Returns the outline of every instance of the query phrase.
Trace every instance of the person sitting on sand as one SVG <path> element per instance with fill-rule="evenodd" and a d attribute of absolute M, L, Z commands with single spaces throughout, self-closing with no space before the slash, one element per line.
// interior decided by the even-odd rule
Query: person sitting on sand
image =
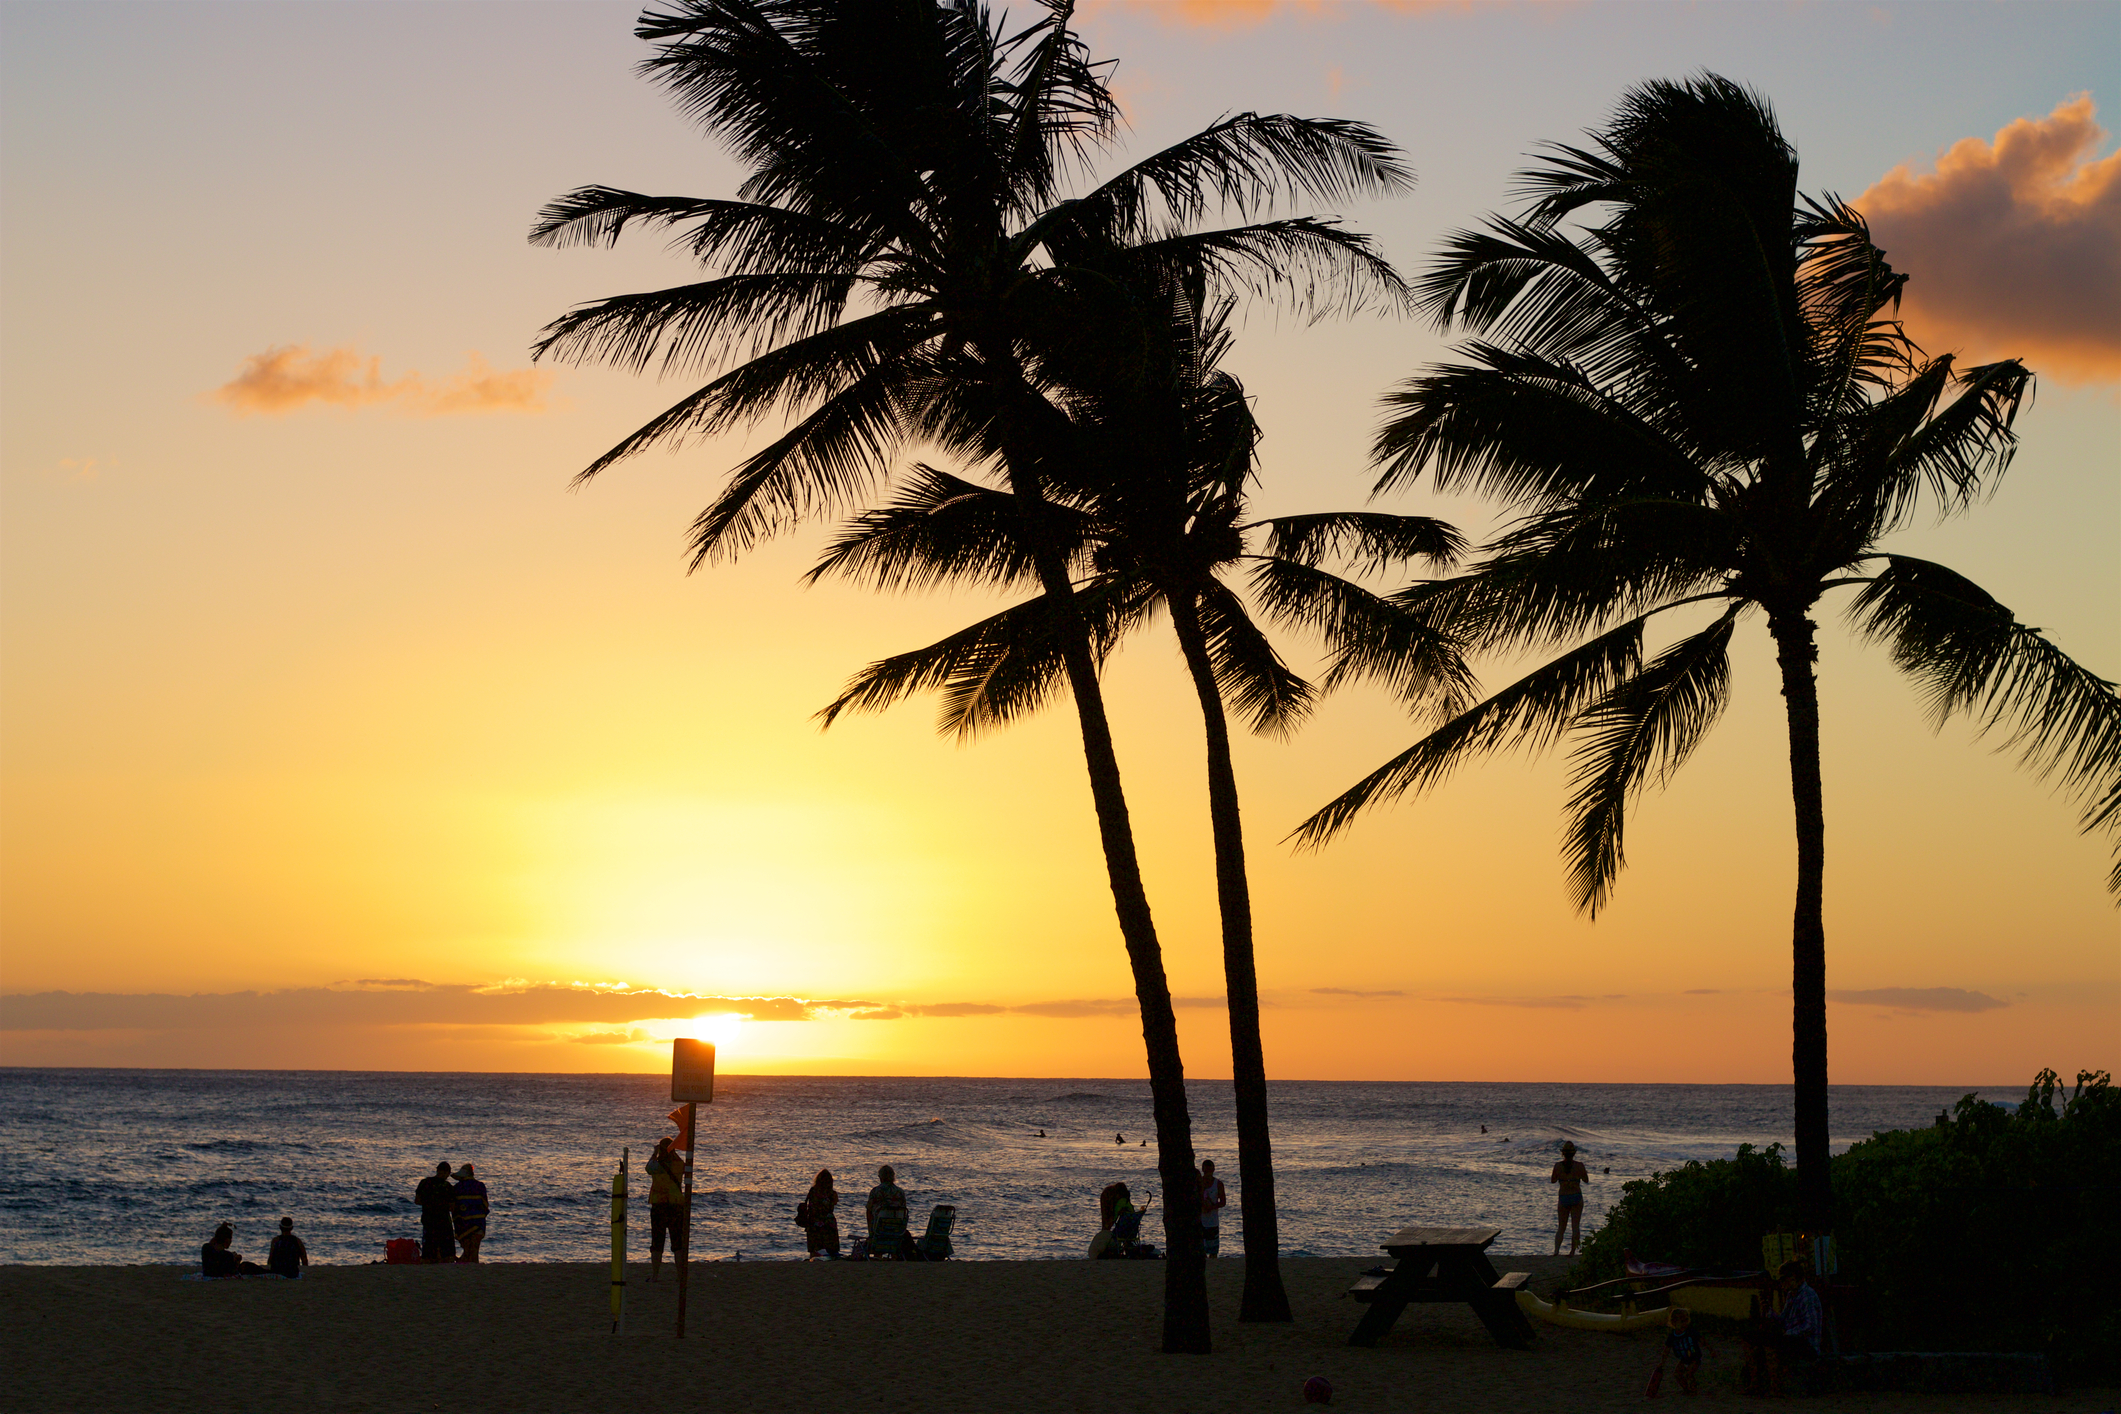
<path fill-rule="evenodd" d="M 1576 1147 L 1570 1140 L 1561 1145 L 1561 1159 L 1554 1165 L 1550 1175 L 1550 1183 L 1560 1184 L 1557 1225 L 1554 1241 L 1554 1255 L 1559 1256 L 1564 1231 L 1570 1236 L 1569 1256 L 1576 1257 L 1580 1243 L 1580 1227 L 1584 1201 L 1581 1185 L 1588 1177 L 1587 1167 L 1575 1159 Z"/>
<path fill-rule="evenodd" d="M 828 1252 L 836 1258 L 841 1252 L 841 1240 L 835 1211 L 839 1200 L 830 1170 L 820 1170 L 805 1199 L 808 1220 L 806 1224 L 807 1252 L 813 1257 L 822 1252 Z"/>
<path fill-rule="evenodd" d="M 301 1277 L 301 1268 L 308 1266 L 306 1246 L 294 1233 L 292 1217 L 283 1217 L 279 1224 L 280 1231 L 270 1245 L 267 1268 L 273 1274 L 292 1279 Z"/>
<path fill-rule="evenodd" d="M 223 1223 L 218 1226 L 209 1242 L 202 1245 L 201 1254 L 202 1274 L 209 1279 L 247 1275 L 266 1275 L 266 1269 L 243 1259 L 241 1254 L 231 1250 L 233 1231 L 231 1224 Z"/>
<path fill-rule="evenodd" d="M 864 1206 L 869 1238 L 869 1256 L 876 1258 L 898 1258 L 903 1256 L 907 1236 L 908 1208 L 906 1194 L 896 1184 L 894 1167 L 887 1165 L 878 1169 L 879 1184 L 869 1192 Z"/>
<path fill-rule="evenodd" d="M 490 1210 L 487 1190 L 484 1184 L 476 1179 L 473 1164 L 467 1162 L 457 1171 L 455 1188 L 455 1236 L 464 1253 L 458 1260 L 462 1263 L 476 1264 L 479 1260 L 479 1250 L 486 1232 Z"/>

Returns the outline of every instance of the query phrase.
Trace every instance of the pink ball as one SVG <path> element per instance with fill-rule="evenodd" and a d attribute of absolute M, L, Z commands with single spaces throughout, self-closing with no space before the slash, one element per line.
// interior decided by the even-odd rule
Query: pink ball
<path fill-rule="evenodd" d="M 1305 1381 L 1301 1389 L 1306 1403 L 1326 1405 L 1331 1403 L 1333 1390 L 1329 1381 L 1324 1376 L 1312 1376 Z"/>

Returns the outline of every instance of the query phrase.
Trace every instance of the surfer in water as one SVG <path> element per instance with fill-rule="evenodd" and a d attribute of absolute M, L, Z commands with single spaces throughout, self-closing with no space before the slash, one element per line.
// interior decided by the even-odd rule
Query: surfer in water
<path fill-rule="evenodd" d="M 1576 1257 L 1580 1243 L 1580 1225 L 1584 1200 L 1580 1185 L 1589 1178 L 1587 1167 L 1575 1159 L 1576 1147 L 1572 1141 L 1564 1141 L 1560 1149 L 1561 1157 L 1550 1172 L 1550 1183 L 1560 1185 L 1557 1226 L 1554 1242 L 1554 1255 L 1560 1256 L 1563 1232 L 1568 1232 L 1570 1237 L 1569 1256 Z"/>

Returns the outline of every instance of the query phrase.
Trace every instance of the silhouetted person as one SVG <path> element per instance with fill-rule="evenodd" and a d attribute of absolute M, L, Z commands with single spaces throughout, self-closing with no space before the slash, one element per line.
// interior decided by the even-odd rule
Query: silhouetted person
<path fill-rule="evenodd" d="M 839 1199 L 830 1170 L 820 1170 L 806 1196 L 807 1221 L 805 1225 L 807 1252 L 813 1257 L 822 1251 L 838 1257 L 842 1247 L 836 1213 Z"/>
<path fill-rule="evenodd" d="M 1199 1170 L 1200 1194 L 1200 1217 L 1203 1251 L 1207 1257 L 1216 1257 L 1219 1252 L 1219 1234 L 1220 1212 L 1227 1204 L 1226 1186 L 1215 1175 L 1214 1162 L 1204 1159 Z"/>
<path fill-rule="evenodd" d="M 1824 1312 L 1819 1296 L 1805 1280 L 1805 1270 L 1802 1262 L 1791 1260 L 1783 1263 L 1779 1270 L 1779 1286 L 1783 1299 L 1782 1311 L 1768 1342 L 1770 1393 L 1779 1395 L 1785 1392 L 1785 1380 L 1792 1370 L 1805 1370 L 1818 1358 L 1824 1327 Z"/>
<path fill-rule="evenodd" d="M 209 1242 L 201 1246 L 202 1274 L 210 1279 L 243 1275 L 266 1275 L 266 1269 L 243 1259 L 241 1254 L 231 1250 L 233 1227 L 225 1222 L 218 1226 Z"/>
<path fill-rule="evenodd" d="M 879 1183 L 867 1196 L 865 1211 L 871 1256 L 896 1258 L 903 1255 L 907 1239 L 908 1207 L 905 1192 L 895 1183 L 895 1170 L 887 1164 L 879 1169 Z"/>
<path fill-rule="evenodd" d="M 1560 1185 L 1557 1213 L 1557 1227 L 1554 1240 L 1554 1255 L 1559 1256 L 1564 1231 L 1570 1234 L 1570 1256 L 1576 1257 L 1580 1243 L 1580 1227 L 1584 1201 L 1581 1185 L 1588 1177 L 1587 1167 L 1575 1159 L 1576 1147 L 1571 1141 L 1565 1141 L 1561 1147 L 1561 1159 L 1554 1165 L 1550 1175 L 1550 1182 Z"/>
<path fill-rule="evenodd" d="M 272 1274 L 289 1278 L 299 1278 L 302 1268 L 308 1265 L 306 1246 L 293 1232 L 293 1218 L 284 1216 L 279 1223 L 280 1232 L 270 1244 L 267 1267 Z"/>
<path fill-rule="evenodd" d="M 1124 1145 L 1126 1142 L 1122 1133 L 1115 1132 L 1115 1145 Z"/>
<path fill-rule="evenodd" d="M 672 1136 L 664 1136 L 658 1143 L 646 1167 L 651 1177 L 650 1203 L 651 1223 L 651 1281 L 657 1281 L 667 1239 L 674 1261 L 684 1257 L 688 1238 L 688 1225 L 684 1202 L 685 1161 Z"/>
<path fill-rule="evenodd" d="M 422 1261 L 431 1265 L 454 1262 L 455 1194 L 450 1165 L 445 1161 L 438 1164 L 435 1174 L 423 1179 L 416 1187 L 414 1198 L 422 1213 Z"/>
<path fill-rule="evenodd" d="M 487 1230 L 490 1209 L 486 1186 L 476 1179 L 473 1165 L 467 1162 L 457 1171 L 455 1187 L 455 1237 L 463 1251 L 459 1262 L 475 1264 L 479 1261 L 479 1249 Z"/>

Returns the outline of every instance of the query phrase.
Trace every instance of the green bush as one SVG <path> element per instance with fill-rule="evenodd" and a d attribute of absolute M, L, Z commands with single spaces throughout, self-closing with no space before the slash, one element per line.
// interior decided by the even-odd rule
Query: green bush
<path fill-rule="evenodd" d="M 1850 1343 L 1875 1349 L 2048 1351 L 2062 1373 L 2083 1377 L 2121 1375 L 2121 1302 L 2112 1284 L 2121 1267 L 2121 1240 L 2112 1215 L 2121 1167 L 2121 1098 L 2107 1072 L 2080 1072 L 2072 1092 L 2050 1071 L 2042 1071 L 2016 1112 L 1966 1096 L 1948 1117 L 1930 1128 L 1879 1133 L 1831 1161 L 1841 1282 L 1859 1289 Z M 1796 1230 L 1796 1184 L 1779 1146 L 1741 1147 L 1733 1159 L 1694 1164 L 1623 1186 L 1623 1196 L 1589 1240 L 1571 1281 L 1580 1286 L 1623 1274 L 1622 1252 L 1705 1267 L 1758 1268 L 1763 1234 Z"/>

